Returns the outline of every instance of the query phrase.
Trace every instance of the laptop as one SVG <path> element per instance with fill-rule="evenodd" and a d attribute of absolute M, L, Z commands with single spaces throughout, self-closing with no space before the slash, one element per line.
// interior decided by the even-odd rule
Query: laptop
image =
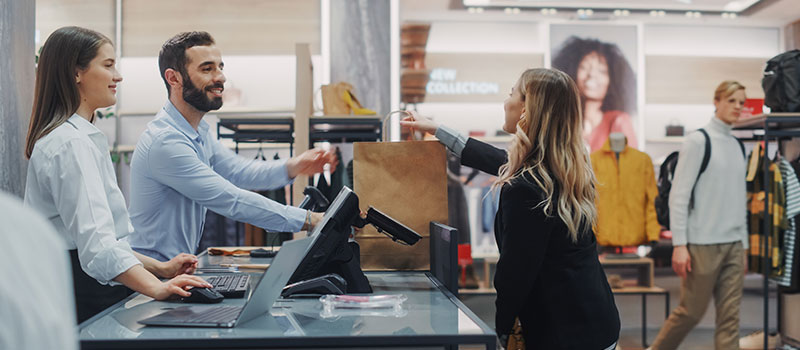
<path fill-rule="evenodd" d="M 270 267 L 262 277 L 251 296 L 244 306 L 220 305 L 213 306 L 203 305 L 178 307 L 138 322 L 142 324 L 153 326 L 209 327 L 224 328 L 231 328 L 247 322 L 267 313 L 279 296 L 282 290 L 310 248 L 316 237 L 308 237 L 302 239 L 284 242 Z"/>

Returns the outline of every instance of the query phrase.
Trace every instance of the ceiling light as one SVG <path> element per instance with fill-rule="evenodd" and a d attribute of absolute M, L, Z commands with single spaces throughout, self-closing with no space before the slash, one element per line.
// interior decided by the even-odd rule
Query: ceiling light
<path fill-rule="evenodd" d="M 474 7 L 470 7 L 467 9 L 469 13 L 476 13 L 476 9 Z"/>
<path fill-rule="evenodd" d="M 624 10 L 622 10 L 622 15 L 624 16 L 628 16 L 630 15 L 630 11 L 626 9 Z"/>
<path fill-rule="evenodd" d="M 659 17 L 664 17 L 666 14 L 666 12 L 662 10 L 659 10 L 658 13 Z"/>
<path fill-rule="evenodd" d="M 685 14 L 686 17 L 691 18 L 693 16 L 693 12 L 691 11 L 687 11 Z"/>
<path fill-rule="evenodd" d="M 651 10 L 649 13 L 651 17 L 654 17 L 658 16 L 658 11 L 656 10 Z"/>
<path fill-rule="evenodd" d="M 505 8 L 504 10 L 505 14 L 512 14 L 512 9 L 510 8 Z"/>
<path fill-rule="evenodd" d="M 622 11 L 618 9 L 613 11 L 614 16 L 620 16 L 622 15 Z"/>
<path fill-rule="evenodd" d="M 579 9 L 578 8 L 577 13 L 580 16 L 584 16 L 586 13 L 587 12 L 583 9 Z"/>
<path fill-rule="evenodd" d="M 552 7 L 549 11 L 550 16 L 551 15 L 553 15 L 557 14 L 557 9 L 553 8 Z"/>
<path fill-rule="evenodd" d="M 729 15 L 729 13 L 725 12 L 724 11 L 721 15 L 722 18 L 726 19 L 730 18 Z"/>
<path fill-rule="evenodd" d="M 484 12 L 484 8 L 480 7 L 479 7 L 477 8 L 476 9 L 476 13 L 482 13 Z"/>
<path fill-rule="evenodd" d="M 587 9 L 586 11 L 586 15 L 588 16 L 592 16 L 593 14 L 593 10 L 591 9 Z"/>
<path fill-rule="evenodd" d="M 730 18 L 733 19 L 737 18 L 738 14 L 737 16 L 737 13 L 730 13 Z"/>
<path fill-rule="evenodd" d="M 521 9 L 519 8 L 513 8 L 512 10 L 513 14 L 517 14 L 521 13 Z"/>

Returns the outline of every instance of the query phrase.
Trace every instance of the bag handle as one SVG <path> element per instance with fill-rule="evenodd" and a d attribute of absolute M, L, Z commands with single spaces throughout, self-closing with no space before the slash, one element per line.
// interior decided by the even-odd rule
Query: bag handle
<path fill-rule="evenodd" d="M 382 140 L 380 141 L 386 142 L 388 138 L 387 135 L 387 128 L 389 124 L 389 123 L 386 122 L 390 119 L 392 115 L 397 114 L 403 114 L 406 116 L 410 116 L 412 115 L 408 112 L 404 110 L 395 110 L 386 114 L 382 120 Z"/>

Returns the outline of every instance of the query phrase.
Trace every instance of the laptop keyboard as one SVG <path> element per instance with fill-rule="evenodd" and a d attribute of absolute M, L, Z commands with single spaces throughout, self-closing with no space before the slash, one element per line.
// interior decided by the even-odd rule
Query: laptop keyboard
<path fill-rule="evenodd" d="M 243 307 L 240 306 L 221 306 L 209 308 L 201 312 L 196 313 L 194 317 L 184 321 L 188 323 L 227 323 L 235 321 Z"/>
<path fill-rule="evenodd" d="M 214 276 L 204 277 L 207 281 L 213 285 L 213 289 L 227 298 L 244 298 L 250 278 L 249 274 L 243 273 L 232 273 L 230 274 L 225 274 Z"/>

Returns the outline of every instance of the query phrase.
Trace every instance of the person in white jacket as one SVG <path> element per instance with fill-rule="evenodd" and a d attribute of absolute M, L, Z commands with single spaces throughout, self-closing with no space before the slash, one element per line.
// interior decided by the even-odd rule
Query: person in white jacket
<path fill-rule="evenodd" d="M 705 152 L 705 137 L 698 131 L 688 135 L 680 151 L 669 198 L 670 224 L 673 234 L 673 249 L 672 266 L 677 275 L 682 278 L 680 305 L 674 309 L 650 348 L 657 350 L 677 349 L 686 335 L 702 318 L 713 296 L 716 312 L 715 349 L 739 349 L 739 314 L 746 263 L 746 250 L 748 246 L 746 222 L 746 197 L 745 160 L 741 144 L 731 135 L 732 125 L 738 120 L 746 98 L 744 86 L 734 81 L 725 81 L 718 86 L 714 95 L 715 116 L 703 129 L 708 133 L 711 147 L 711 156 L 705 171 L 698 177 Z"/>
<path fill-rule="evenodd" d="M 77 27 L 63 27 L 52 33 L 42 48 L 37 70 L 34 105 L 27 137 L 26 156 L 30 159 L 26 185 L 24 203 L 46 217 L 63 239 L 71 255 L 78 322 L 82 322 L 129 295 L 131 289 L 161 301 L 173 295 L 189 296 L 188 287 L 212 287 L 200 277 L 185 275 L 194 272 L 198 258 L 189 254 L 181 254 L 166 262 L 161 262 L 134 252 L 126 240 L 133 230 L 123 196 L 118 186 L 105 135 L 93 125 L 95 110 L 116 104 L 116 86 L 123 79 L 115 67 L 115 52 L 110 40 L 99 32 Z M 157 276 L 171 279 L 163 283 Z"/>
<path fill-rule="evenodd" d="M 0 258 L 0 280 L 12 282 L 0 285 L 0 309 L 4 318 L 0 323 L 0 349 L 51 349 L 74 350 L 79 349 L 75 322 L 76 318 L 73 294 L 68 292 L 72 287 L 68 255 L 62 241 L 45 218 L 29 208 L 23 208 L 23 203 L 17 198 L 0 190 L 0 220 L 3 224 L 0 230 L 0 245 L 5 249 Z M 31 254 L 31 247 L 36 247 L 36 254 Z M 53 293 L 58 290 L 67 291 L 63 293 Z"/>

